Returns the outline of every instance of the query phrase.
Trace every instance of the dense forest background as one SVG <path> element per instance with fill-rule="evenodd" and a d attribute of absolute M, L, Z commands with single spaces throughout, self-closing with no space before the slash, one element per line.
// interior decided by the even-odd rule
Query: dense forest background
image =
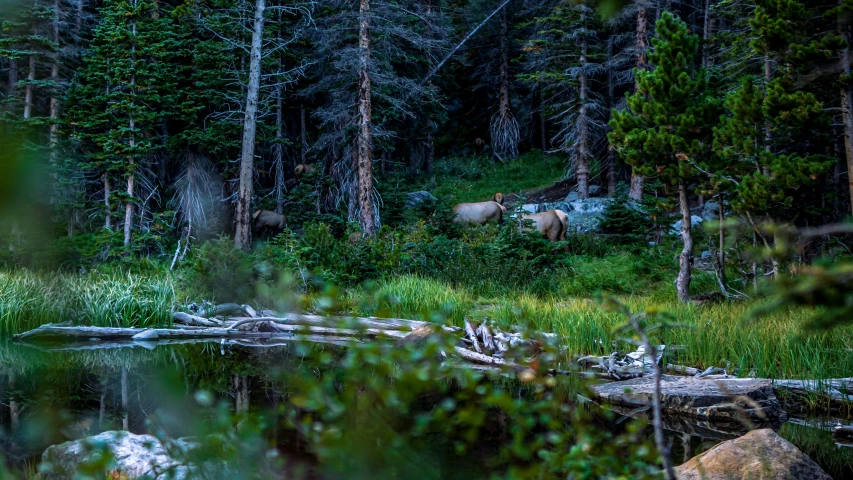
<path fill-rule="evenodd" d="M 251 246 L 251 214 L 259 208 L 285 213 L 291 229 L 311 220 L 333 225 L 355 224 L 366 238 L 401 221 L 403 193 L 435 187 L 437 165 L 461 157 L 476 158 L 484 165 L 546 161 L 534 151 L 560 156 L 560 175 L 573 184 L 581 201 L 594 185 L 613 198 L 623 192 L 636 201 L 652 198 L 656 211 L 681 211 L 685 225 L 681 272 L 693 265 L 690 209 L 712 200 L 724 206 L 720 211 L 744 220 L 752 243 L 771 247 L 779 241 L 768 224 L 815 226 L 841 220 L 850 214 L 853 126 L 849 48 L 851 5 L 849 1 L 722 0 L 598 2 L 577 0 L 507 1 L 462 0 L 278 2 L 274 0 L 33 0 L 6 5 L 0 29 L 0 106 L 5 153 L 4 190 L 24 195 L 4 222 L 2 236 L 22 262 L 23 244 L 62 251 L 61 259 L 170 255 L 174 248 L 225 232 L 244 250 Z M 25 225 L 39 219 L 38 241 L 26 241 Z M 313 172 L 297 180 L 293 171 L 298 164 L 312 165 Z M 720 274 L 725 270 L 722 223 L 718 253 Z"/>

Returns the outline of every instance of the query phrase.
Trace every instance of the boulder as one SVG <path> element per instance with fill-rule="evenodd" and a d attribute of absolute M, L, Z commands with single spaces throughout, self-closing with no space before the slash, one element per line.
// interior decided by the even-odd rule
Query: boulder
<path fill-rule="evenodd" d="M 43 453 L 40 471 L 44 480 L 73 479 L 79 471 L 98 466 L 106 459 L 105 455 L 109 450 L 113 457 L 105 467 L 107 471 L 121 472 L 123 478 L 133 479 L 145 477 L 154 478 L 186 479 L 190 473 L 190 469 L 184 463 L 172 458 L 158 439 L 150 435 L 139 435 L 124 431 L 107 431 L 97 435 L 52 446 Z M 174 444 L 184 452 L 195 447 L 192 442 L 179 440 Z M 169 470 L 170 474 L 157 477 L 159 473 Z"/>
<path fill-rule="evenodd" d="M 521 208 L 523 212 L 532 214 L 533 213 L 538 213 L 540 210 L 540 204 L 524 204 Z"/>
<path fill-rule="evenodd" d="M 680 231 L 684 220 L 679 220 L 672 224 L 670 229 L 670 233 L 676 235 L 680 234 Z M 693 228 L 694 228 L 703 222 L 705 220 L 701 216 L 695 215 L 691 215 L 691 224 Z"/>
<path fill-rule="evenodd" d="M 596 185 L 591 185 L 589 186 L 588 187 L 588 192 L 590 196 L 596 196 L 600 194 L 602 190 L 600 186 Z"/>
<path fill-rule="evenodd" d="M 737 421 L 742 415 L 755 421 L 783 419 L 787 416 L 775 395 L 772 383 L 767 379 L 733 378 L 704 378 L 662 375 L 661 380 L 662 408 L 666 414 L 683 416 L 712 421 Z M 654 376 L 645 376 L 640 378 L 597 385 L 590 387 L 600 400 L 618 406 L 639 407 L 651 404 L 654 385 Z"/>
<path fill-rule="evenodd" d="M 407 201 L 405 205 L 406 208 L 413 208 L 427 201 L 436 201 L 437 199 L 430 193 L 426 191 L 417 191 L 413 192 L 407 193 Z"/>
<path fill-rule="evenodd" d="M 832 478 L 820 468 L 820 466 L 794 446 L 770 429 L 761 429 L 752 431 L 741 437 L 721 443 L 675 468 L 676 477 L 681 480 L 739 480 L 743 479 L 806 480 L 828 480 Z"/>
<path fill-rule="evenodd" d="M 702 207 L 700 214 L 705 220 L 714 220 L 718 219 L 719 211 L 720 206 L 718 202 L 714 201 L 706 201 Z"/>

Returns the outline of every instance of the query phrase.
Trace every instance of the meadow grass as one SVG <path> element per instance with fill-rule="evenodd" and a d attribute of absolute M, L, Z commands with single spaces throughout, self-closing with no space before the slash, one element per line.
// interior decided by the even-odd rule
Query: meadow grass
<path fill-rule="evenodd" d="M 472 157 L 447 159 L 436 162 L 434 177 L 428 181 L 430 191 L 438 198 L 452 195 L 457 202 L 472 202 L 489 200 L 497 190 L 504 193 L 534 191 L 548 187 L 563 177 L 565 170 L 565 158 L 560 156 L 546 155 L 538 151 L 532 151 L 514 159 L 503 163 L 495 161 L 484 155 Z"/>
<path fill-rule="evenodd" d="M 668 361 L 703 369 L 711 366 L 726 367 L 733 373 L 771 378 L 828 378 L 849 376 L 853 369 L 853 328 L 840 328 L 831 332 L 809 335 L 803 334 L 802 325 L 809 312 L 802 309 L 784 309 L 754 320 L 749 317 L 757 302 L 728 302 L 706 305 L 681 304 L 670 295 L 658 295 L 630 295 L 619 298 L 633 312 L 666 312 L 674 322 L 685 326 L 665 329 L 655 334 L 662 344 L 679 347 L 668 354 Z M 530 293 L 492 297 L 476 297 L 464 288 L 455 288 L 448 283 L 412 276 L 402 276 L 383 280 L 377 290 L 386 296 L 384 307 L 396 316 L 410 317 L 443 308 L 450 322 L 459 325 L 465 317 L 479 321 L 486 318 L 506 328 L 516 325 L 528 326 L 537 330 L 559 333 L 567 352 L 584 355 L 593 354 L 604 355 L 616 350 L 624 351 L 633 348 L 614 332 L 626 322 L 622 316 L 606 309 L 595 299 L 572 296 L 543 296 Z"/>
<path fill-rule="evenodd" d="M 170 324 L 172 310 L 176 300 L 174 280 L 170 275 L 141 275 L 119 270 L 102 273 L 92 272 L 86 274 L 62 273 L 39 273 L 23 269 L 0 271 L 0 334 L 8 335 L 25 331 L 43 324 L 70 321 L 76 324 L 118 327 L 146 327 Z"/>

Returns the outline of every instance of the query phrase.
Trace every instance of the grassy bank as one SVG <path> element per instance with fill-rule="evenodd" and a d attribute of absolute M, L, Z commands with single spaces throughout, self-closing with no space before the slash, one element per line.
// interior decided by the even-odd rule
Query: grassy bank
<path fill-rule="evenodd" d="M 174 277 L 165 273 L 155 275 L 116 270 L 108 273 L 92 272 L 84 274 L 68 273 L 38 273 L 22 269 L 0 271 L 0 334 L 7 335 L 24 331 L 46 323 L 57 323 L 67 321 L 85 325 L 121 327 L 136 326 L 143 327 L 170 324 L 171 312 L 176 300 Z"/>
<path fill-rule="evenodd" d="M 746 320 L 756 302 L 728 302 L 702 306 L 681 304 L 661 285 L 649 292 L 615 289 L 620 298 L 633 311 L 661 311 L 669 313 L 674 321 L 687 326 L 665 330 L 659 339 L 665 344 L 684 346 L 672 353 L 670 361 L 696 367 L 727 366 L 743 375 L 753 372 L 758 376 L 776 378 L 822 378 L 848 376 L 853 369 L 853 356 L 848 354 L 853 341 L 853 328 L 836 329 L 828 333 L 804 336 L 801 327 L 807 311 L 789 308 L 755 320 Z M 614 341 L 620 351 L 628 348 L 613 332 L 625 320 L 604 308 L 589 293 L 591 282 L 600 281 L 598 277 L 559 276 L 554 279 L 561 294 L 537 294 L 533 291 L 508 293 L 496 289 L 496 295 L 481 294 L 447 281 L 413 275 L 399 275 L 380 279 L 369 293 L 361 287 L 342 291 L 339 308 L 354 314 L 380 314 L 411 318 L 433 318 L 438 313 L 452 323 L 460 324 L 465 317 L 480 320 L 488 318 L 502 326 L 528 325 L 538 330 L 557 332 L 563 337 L 567 351 L 582 354 L 608 354 L 614 349 Z M 79 324 L 105 326 L 149 326 L 170 324 L 170 313 L 178 302 L 180 288 L 189 289 L 192 282 L 166 272 L 150 274 L 128 272 L 39 274 L 25 270 L 0 272 L 0 330 L 5 335 L 21 332 L 45 323 L 69 321 Z"/>

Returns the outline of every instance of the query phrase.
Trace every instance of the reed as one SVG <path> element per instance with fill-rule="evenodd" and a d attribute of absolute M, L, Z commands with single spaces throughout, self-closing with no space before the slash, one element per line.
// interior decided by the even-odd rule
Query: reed
<path fill-rule="evenodd" d="M 55 323 L 70 321 L 76 324 L 125 327 L 146 327 L 170 324 L 173 307 L 176 301 L 174 278 L 167 274 L 143 275 L 122 271 L 114 271 L 105 273 L 93 272 L 81 275 L 69 273 L 41 273 L 19 269 L 0 272 L 0 335 L 19 333 L 46 323 Z"/>
<path fill-rule="evenodd" d="M 666 329 L 658 333 L 658 340 L 663 344 L 681 347 L 669 354 L 668 361 L 704 369 L 710 366 L 727 367 L 729 371 L 742 376 L 751 375 L 772 378 L 827 378 L 848 376 L 853 369 L 853 357 L 848 353 L 853 341 L 853 328 L 839 328 L 831 332 L 806 336 L 801 328 L 807 312 L 801 309 L 784 309 L 758 319 L 750 320 L 749 314 L 757 302 L 726 302 L 704 306 L 683 304 L 656 294 L 652 295 L 629 295 L 620 299 L 634 311 L 662 311 L 670 314 L 674 321 L 686 326 Z M 489 319 L 502 326 L 523 325 L 539 330 L 559 333 L 564 340 L 566 351 L 581 354 L 606 354 L 616 349 L 632 348 L 613 332 L 625 321 L 620 316 L 606 310 L 594 299 L 524 294 L 477 299 L 464 289 L 456 289 L 448 284 L 412 276 L 402 276 L 384 280 L 378 290 L 390 296 L 386 301 L 395 315 L 405 317 L 442 307 L 449 312 L 448 318 L 458 325 L 465 316 L 476 320 Z"/>

